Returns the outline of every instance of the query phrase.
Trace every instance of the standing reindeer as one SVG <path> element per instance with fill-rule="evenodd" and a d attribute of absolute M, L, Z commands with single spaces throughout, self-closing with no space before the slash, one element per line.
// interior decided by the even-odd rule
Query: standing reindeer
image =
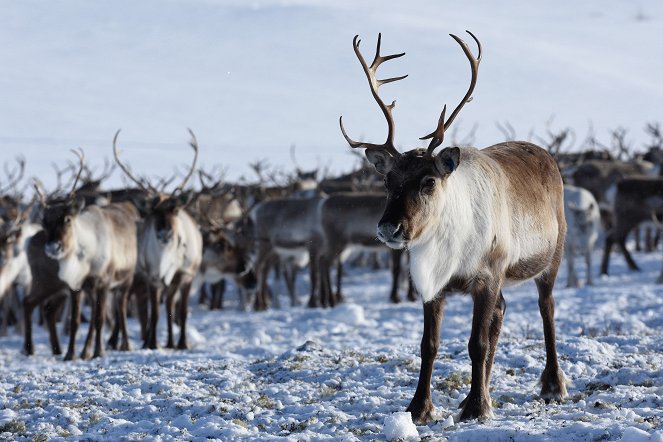
<path fill-rule="evenodd" d="M 440 339 L 440 326 L 445 298 L 451 291 L 470 292 L 474 301 L 472 329 L 468 347 L 472 365 L 471 391 L 461 405 L 460 420 L 484 419 L 492 416 L 489 381 L 506 305 L 502 292 L 502 285 L 534 278 L 539 292 L 539 305 L 543 323 L 546 351 L 546 364 L 541 379 L 541 396 L 546 399 L 560 399 L 566 396 L 565 378 L 558 364 L 555 342 L 553 287 L 562 256 L 565 232 L 562 177 L 554 160 L 544 149 L 526 142 L 505 142 L 484 149 L 449 147 L 436 154 L 434 150 L 442 144 L 445 133 L 474 90 L 481 56 L 480 40 L 468 32 L 478 45 L 479 53 L 475 59 L 465 42 L 455 35 L 450 35 L 461 47 L 471 65 L 472 79 L 467 93 L 446 121 L 444 106 L 436 130 L 422 139 L 431 139 L 428 149 L 414 149 L 401 154 L 394 146 L 393 103 L 386 105 L 378 95 L 379 85 L 402 79 L 406 76 L 380 80 L 376 78 L 376 70 L 383 62 L 405 54 L 381 56 L 379 35 L 375 58 L 369 67 L 359 50 L 358 35 L 353 39 L 353 47 L 370 85 L 371 92 L 388 122 L 388 136 L 384 144 L 360 143 L 349 138 L 340 119 L 341 132 L 352 148 L 366 148 L 365 155 L 385 180 L 387 203 L 377 228 L 378 238 L 393 249 L 407 248 L 410 253 L 410 272 L 413 281 L 424 302 L 424 330 L 421 346 L 422 363 L 416 392 L 408 408 L 415 422 L 424 423 L 432 418 L 431 382 L 432 370 Z"/>
<path fill-rule="evenodd" d="M 324 305 L 328 304 L 332 306 L 344 299 L 341 292 L 342 270 L 342 253 L 348 249 L 367 249 L 374 252 L 384 250 L 385 246 L 375 238 L 375 225 L 379 220 L 384 209 L 386 198 L 383 193 L 356 193 L 336 193 L 325 199 L 320 208 L 320 221 L 322 225 L 324 241 L 324 246 L 320 262 L 321 297 Z M 400 302 L 399 290 L 402 250 L 391 250 L 392 287 L 390 294 L 390 301 L 396 303 Z M 330 274 L 330 268 L 336 262 L 337 266 L 336 277 L 336 294 L 332 293 Z M 415 300 L 415 295 L 410 285 L 408 292 L 408 299 Z"/>
<path fill-rule="evenodd" d="M 77 182 L 84 165 L 84 154 L 74 151 L 79 156 L 80 170 L 69 195 L 63 201 L 46 204 L 44 200 L 43 226 L 47 239 L 45 246 L 45 254 L 59 264 L 58 276 L 72 291 L 71 337 L 65 360 L 72 360 L 75 356 L 75 337 L 80 319 L 79 311 L 81 291 L 83 288 L 92 299 L 93 314 L 84 348 L 81 354 L 82 359 L 89 359 L 92 338 L 95 337 L 94 357 L 103 356 L 102 332 L 105 319 L 107 293 L 112 289 L 117 289 L 121 314 L 119 318 L 123 336 L 120 350 L 130 350 L 126 327 L 126 307 L 136 265 L 136 225 L 138 214 L 134 206 L 128 202 L 110 204 L 104 207 L 92 206 L 84 207 L 75 192 Z"/>
<path fill-rule="evenodd" d="M 579 287 L 579 282 L 575 271 L 574 262 L 575 255 L 580 254 L 584 256 L 586 264 L 586 285 L 592 285 L 591 257 L 600 230 L 600 217 L 599 206 L 591 192 L 585 189 L 569 185 L 564 185 L 565 216 L 568 228 L 565 244 L 565 255 L 568 271 L 568 278 L 567 287 Z"/>
<path fill-rule="evenodd" d="M 195 135 L 189 129 L 192 139 L 190 144 L 194 151 L 194 159 L 189 172 L 171 194 L 162 193 L 133 176 L 128 168 L 120 160 L 117 146 L 118 130 L 113 141 L 113 149 L 115 160 L 126 176 L 150 195 L 147 199 L 141 199 L 138 204 L 142 217 L 138 230 L 138 253 L 135 288 L 139 296 L 149 293 L 150 318 L 145 339 L 145 348 L 157 349 L 157 327 L 162 289 L 165 290 L 166 300 L 168 335 L 167 348 L 175 348 L 173 333 L 173 322 L 176 302 L 179 300 L 178 316 L 181 328 L 177 349 L 187 349 L 186 327 L 188 310 L 188 300 L 194 278 L 198 272 L 202 259 L 202 237 L 197 224 L 183 207 L 188 199 L 184 191 L 184 187 L 194 172 L 199 150 Z"/>

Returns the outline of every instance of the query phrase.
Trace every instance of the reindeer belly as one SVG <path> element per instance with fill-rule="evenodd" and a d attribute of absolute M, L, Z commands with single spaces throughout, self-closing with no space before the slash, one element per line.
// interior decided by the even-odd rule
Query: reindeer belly
<path fill-rule="evenodd" d="M 307 265 L 309 261 L 309 253 L 307 249 L 303 247 L 290 248 L 276 247 L 275 246 L 275 250 L 281 260 L 294 262 L 297 266 L 301 268 Z"/>

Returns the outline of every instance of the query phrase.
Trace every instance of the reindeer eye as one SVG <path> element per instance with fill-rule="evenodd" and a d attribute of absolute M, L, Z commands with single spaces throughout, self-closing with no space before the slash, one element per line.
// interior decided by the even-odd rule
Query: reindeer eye
<path fill-rule="evenodd" d="M 431 191 L 434 187 L 436 183 L 436 181 L 434 177 L 427 176 L 429 177 L 424 177 L 421 182 L 421 189 L 425 191 Z"/>

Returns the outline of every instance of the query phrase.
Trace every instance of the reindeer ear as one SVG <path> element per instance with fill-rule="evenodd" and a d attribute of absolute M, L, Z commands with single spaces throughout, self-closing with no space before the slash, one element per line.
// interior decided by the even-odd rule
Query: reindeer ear
<path fill-rule="evenodd" d="M 372 149 L 366 149 L 365 154 L 368 160 L 375 168 L 378 173 L 382 175 L 387 175 L 389 171 L 393 168 L 394 162 L 392 155 L 387 152 L 382 150 Z"/>
<path fill-rule="evenodd" d="M 435 158 L 435 163 L 436 167 L 440 173 L 444 175 L 448 174 L 452 172 L 458 167 L 460 160 L 460 149 L 457 147 L 449 147 L 442 150 Z"/>

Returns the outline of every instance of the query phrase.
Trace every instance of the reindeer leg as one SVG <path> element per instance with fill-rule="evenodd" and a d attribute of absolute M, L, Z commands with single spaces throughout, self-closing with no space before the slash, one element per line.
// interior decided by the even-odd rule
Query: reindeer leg
<path fill-rule="evenodd" d="M 316 265 L 318 268 L 317 275 L 318 289 L 316 294 L 312 289 L 307 306 L 310 308 L 316 308 L 323 305 L 323 300 L 327 297 L 330 292 L 329 284 L 330 274 L 330 263 L 326 254 L 322 253 L 317 258 L 317 262 L 310 262 L 309 265 L 312 266 Z"/>
<path fill-rule="evenodd" d="M 605 234 L 605 242 L 601 266 L 601 275 L 608 275 L 608 271 L 610 256 L 614 243 L 614 233 L 609 231 Z"/>
<path fill-rule="evenodd" d="M 421 364 L 419 378 L 416 390 L 413 398 L 406 410 L 411 412 L 412 418 L 415 423 L 424 424 L 432 419 L 432 413 L 434 409 L 431 396 L 431 384 L 433 364 L 437 353 L 440 341 L 440 327 L 443 314 L 443 308 L 446 294 L 443 293 L 427 303 L 423 303 L 424 319 L 424 329 L 421 344 Z"/>
<path fill-rule="evenodd" d="M 626 247 L 625 241 L 626 237 L 621 237 L 623 238 L 619 238 L 618 243 L 621 251 L 625 259 L 630 270 L 639 271 L 640 271 L 640 269 L 637 265 L 632 257 L 632 256 Z"/>
<path fill-rule="evenodd" d="M 127 283 L 119 288 L 120 296 L 119 301 L 117 322 L 119 322 L 119 327 L 122 333 L 122 341 L 120 347 L 120 351 L 131 351 L 131 346 L 128 338 L 127 319 L 127 314 L 129 297 L 131 292 L 131 279 Z"/>
<path fill-rule="evenodd" d="M 93 358 L 101 357 L 105 357 L 105 352 L 103 340 L 103 328 L 106 317 L 106 311 L 107 299 L 109 288 L 107 284 L 103 283 L 98 285 L 96 304 L 97 302 L 96 316 L 93 321 L 95 328 L 95 348 Z"/>
<path fill-rule="evenodd" d="M 161 297 L 161 288 L 157 285 L 148 283 L 150 308 L 150 322 L 147 333 L 147 339 L 145 344 L 145 348 L 154 349 L 158 349 L 157 335 L 158 333 L 157 327 L 159 318 L 160 303 Z"/>
<path fill-rule="evenodd" d="M 64 358 L 65 361 L 71 361 L 76 358 L 75 349 L 75 344 L 76 336 L 81 319 L 80 317 L 81 297 L 82 293 L 79 289 L 78 291 L 71 291 L 69 298 L 70 321 L 68 350 Z"/>
<path fill-rule="evenodd" d="M 499 301 L 501 292 L 498 281 L 487 280 L 477 282 L 472 292 L 474 306 L 473 310 L 472 329 L 468 347 L 469 353 L 472 363 L 472 378 L 470 390 L 459 417 L 461 421 L 473 419 L 483 420 L 492 417 L 492 406 L 487 383 L 487 367 L 491 349 L 491 336 L 497 342 L 498 333 L 491 329 L 493 324 L 501 326 L 501 320 L 494 321 L 496 310 L 500 308 Z"/>
<path fill-rule="evenodd" d="M 180 289 L 182 278 L 182 274 L 178 271 L 175 275 L 171 283 L 167 288 L 165 293 L 167 318 L 167 327 L 168 335 L 166 348 L 175 348 L 173 329 L 173 325 L 175 310 L 176 296 Z"/>
<path fill-rule="evenodd" d="M 390 296 L 390 301 L 393 303 L 400 303 L 400 297 L 398 292 L 399 286 L 399 277 L 401 270 L 401 262 L 402 250 L 391 250 L 391 259 L 392 281 L 392 286 Z"/>
<path fill-rule="evenodd" d="M 188 312 L 188 301 L 192 283 L 189 277 L 187 280 L 182 283 L 180 287 L 181 298 L 180 301 L 179 310 L 180 324 L 181 322 L 180 335 L 179 340 L 177 348 L 183 350 L 188 349 L 186 334 L 186 327 Z"/>
<path fill-rule="evenodd" d="M 45 319 L 47 323 L 51 348 L 53 355 L 60 355 L 62 352 L 60 346 L 56 324 L 56 318 L 63 305 L 63 299 L 59 296 L 55 296 L 57 298 L 47 301 L 44 309 L 45 315 Z"/>
<path fill-rule="evenodd" d="M 556 275 L 556 271 L 549 270 L 548 274 L 544 274 L 535 280 L 539 294 L 539 308 L 543 323 L 544 336 L 546 352 L 546 364 L 541 377 L 541 381 L 542 387 L 540 396 L 547 401 L 552 399 L 559 400 L 567 396 L 565 376 L 559 366 L 556 348 L 555 338 L 554 309 L 555 304 L 552 292 Z"/>
<path fill-rule="evenodd" d="M 33 286 L 29 295 L 25 298 L 23 311 L 24 317 L 24 340 L 23 353 L 29 356 L 34 355 L 34 348 L 32 336 L 32 314 L 35 307 L 41 303 L 46 296 L 42 288 L 36 286 Z"/>
<path fill-rule="evenodd" d="M 341 260 L 339 255 L 336 261 L 337 266 L 336 267 L 336 289 L 335 302 L 336 304 L 341 303 L 345 300 L 342 294 L 342 286 L 343 268 L 343 264 Z"/>
<path fill-rule="evenodd" d="M 120 325 L 119 316 L 120 316 L 119 305 L 120 300 L 116 289 L 116 293 L 111 294 L 115 299 L 112 303 L 112 308 L 113 312 L 114 320 L 113 326 L 111 334 L 107 343 L 108 347 L 112 350 L 117 350 L 119 338 L 120 329 Z"/>
<path fill-rule="evenodd" d="M 91 310 L 91 317 L 88 323 L 88 334 L 87 334 L 83 349 L 80 354 L 80 358 L 84 360 L 89 360 L 92 356 L 92 345 L 95 335 L 95 324 L 98 312 L 97 290 L 96 286 L 91 289 L 86 291 L 87 295 L 90 300 Z"/>
<path fill-rule="evenodd" d="M 214 308 L 220 310 L 224 310 L 224 296 L 226 288 L 226 279 L 221 279 L 218 283 L 213 285 Z"/>
<path fill-rule="evenodd" d="M 489 350 L 486 361 L 485 374 L 485 388 L 488 393 L 490 390 L 490 380 L 496 349 L 500 334 L 506 307 L 506 303 L 501 290 L 492 315 L 489 337 Z M 459 404 L 459 408 L 463 408 L 467 402 L 467 397 Z"/>
<path fill-rule="evenodd" d="M 209 290 L 211 285 L 208 283 L 204 283 L 202 287 L 201 288 L 199 295 L 199 305 L 205 305 L 207 302 L 207 298 L 209 294 L 208 291 Z M 210 300 L 210 311 L 212 308 L 211 309 L 212 301 L 213 300 Z M 212 299 L 212 297 L 209 298 Z"/>
<path fill-rule="evenodd" d="M 567 284 L 567 288 L 575 288 L 579 287 L 579 283 L 577 275 L 576 275 L 574 262 L 575 250 L 573 246 L 569 240 L 565 245 L 565 254 L 567 265 L 568 275 Z"/>

